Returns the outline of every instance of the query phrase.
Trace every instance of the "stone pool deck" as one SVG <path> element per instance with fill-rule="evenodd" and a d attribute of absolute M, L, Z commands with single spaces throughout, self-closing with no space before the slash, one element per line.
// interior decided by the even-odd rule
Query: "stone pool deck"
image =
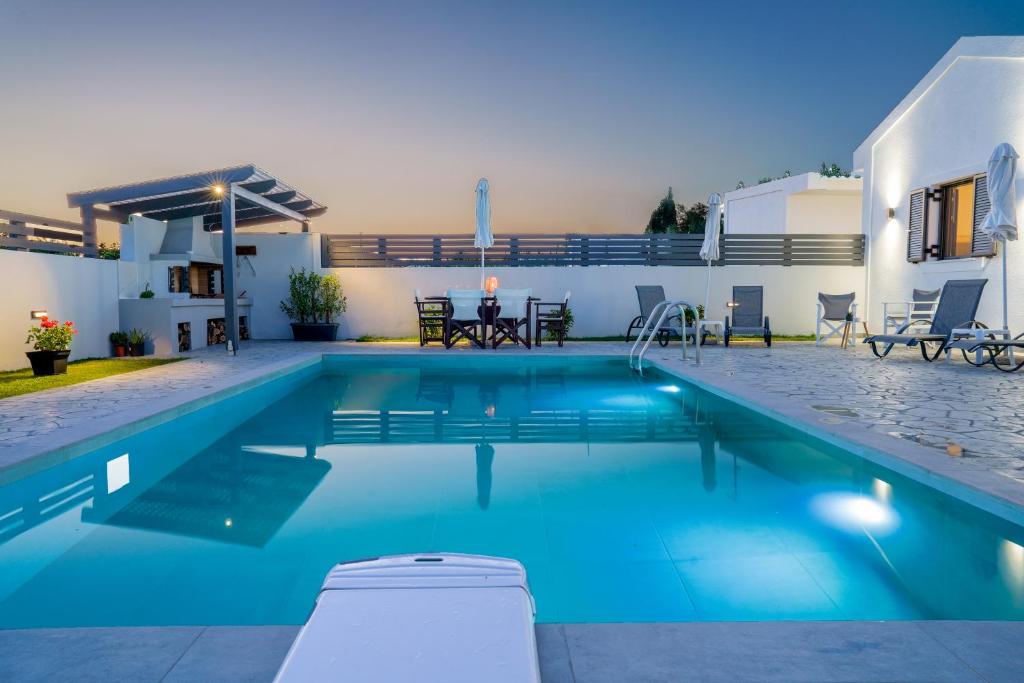
<path fill-rule="evenodd" d="M 974 368 L 961 361 L 926 364 L 917 353 L 895 351 L 886 361 L 876 361 L 863 347 L 853 352 L 804 344 L 777 344 L 773 349 L 705 347 L 702 366 L 680 361 L 678 346 L 650 351 L 649 360 L 710 390 L 732 396 L 753 407 L 956 494 L 1015 520 L 1024 512 L 1024 425 L 1018 416 L 1024 374 L 1006 375 L 991 368 Z M 759 623 L 575 624 L 538 626 L 544 682 L 561 681 L 1020 681 L 1019 653 L 1024 651 L 1024 623 L 1006 622 L 767 622 Z M 626 355 L 629 346 L 619 343 L 578 343 L 532 350 L 421 349 L 414 344 L 252 342 L 244 345 L 236 358 L 215 350 L 196 351 L 188 361 L 0 401 L 0 484 L 86 451 L 112 431 L 120 437 L 169 418 L 191 403 L 217 400 L 267 378 L 318 360 L 323 353 L 382 354 L 404 353 L 461 354 Z M 270 681 L 297 628 L 293 626 L 189 627 L 0 631 L 0 681 Z"/>
<path fill-rule="evenodd" d="M 540 625 L 536 628 L 543 683 L 882 683 L 1016 683 L 1020 681 L 1019 653 L 1024 642 L 1024 623 L 960 622 L 766 622 L 753 623 L 578 624 Z M 293 626 L 199 627 L 45 629 L 0 632 L 0 680 L 13 683 L 270 683 L 299 628 Z M 453 671 L 449 683 L 478 683 Z"/>

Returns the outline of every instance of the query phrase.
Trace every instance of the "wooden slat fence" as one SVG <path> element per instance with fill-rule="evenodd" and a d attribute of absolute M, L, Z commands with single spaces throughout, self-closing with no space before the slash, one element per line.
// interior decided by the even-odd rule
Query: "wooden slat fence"
<path fill-rule="evenodd" d="M 83 242 L 83 226 L 78 223 L 0 209 L 0 248 L 7 249 L 78 255 L 87 254 Z"/>
<path fill-rule="evenodd" d="M 606 265 L 703 266 L 707 264 L 698 257 L 703 234 L 507 234 L 495 236 L 495 244 L 486 251 L 486 262 L 492 266 L 530 267 L 535 266 L 599 266 Z M 323 234 L 323 265 L 331 267 L 454 267 L 479 265 L 480 253 L 473 245 L 473 235 L 357 235 Z M 722 236 L 719 265 L 833 265 L 862 266 L 864 262 L 864 237 L 857 234 L 731 235 Z"/>

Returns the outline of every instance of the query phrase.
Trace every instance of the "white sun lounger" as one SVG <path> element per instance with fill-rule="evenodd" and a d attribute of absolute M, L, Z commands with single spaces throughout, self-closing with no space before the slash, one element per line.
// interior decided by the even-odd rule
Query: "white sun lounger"
<path fill-rule="evenodd" d="M 527 683 L 541 681 L 534 630 L 535 605 L 527 584 L 524 566 L 515 560 L 473 555 L 442 554 L 434 555 L 403 555 L 336 565 L 327 576 L 310 617 L 297 636 L 276 677 L 275 683 L 439 681 L 452 682 Z"/>

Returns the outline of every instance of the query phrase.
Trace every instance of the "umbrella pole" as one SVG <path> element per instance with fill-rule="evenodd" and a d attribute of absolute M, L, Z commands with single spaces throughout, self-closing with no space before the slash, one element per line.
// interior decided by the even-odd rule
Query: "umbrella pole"
<path fill-rule="evenodd" d="M 1008 320 L 1008 311 L 1007 266 L 1007 243 L 1004 238 L 1002 250 L 1002 294 L 1003 316 L 1003 329 L 1009 331 Z"/>
<path fill-rule="evenodd" d="M 705 311 L 705 316 L 709 315 L 709 296 L 710 292 L 711 268 L 711 259 L 708 260 L 708 265 L 706 283 L 706 288 L 704 305 Z"/>
<path fill-rule="evenodd" d="M 480 285 L 480 289 L 485 289 L 485 251 L 482 247 L 480 250 L 481 257 L 480 260 L 481 274 Z"/>

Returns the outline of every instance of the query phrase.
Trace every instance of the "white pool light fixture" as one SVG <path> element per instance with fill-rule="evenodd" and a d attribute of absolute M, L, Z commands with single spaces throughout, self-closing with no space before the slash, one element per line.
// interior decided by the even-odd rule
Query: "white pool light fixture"
<path fill-rule="evenodd" d="M 667 393 L 676 394 L 682 391 L 680 387 L 676 385 L 665 385 L 658 387 L 658 390 Z"/>

